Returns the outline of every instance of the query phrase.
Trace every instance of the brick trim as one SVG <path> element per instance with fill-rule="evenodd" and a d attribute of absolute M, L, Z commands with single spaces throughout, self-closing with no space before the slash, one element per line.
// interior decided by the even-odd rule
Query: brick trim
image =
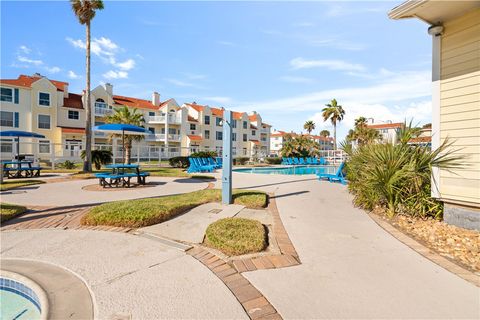
<path fill-rule="evenodd" d="M 441 267 L 480 288 L 480 276 L 460 266 L 441 256 L 399 230 L 383 219 L 373 213 L 369 213 L 370 218 L 378 225 L 398 240 L 406 245 L 419 254 L 440 266 Z"/>
<path fill-rule="evenodd" d="M 243 275 L 221 258 L 205 249 L 197 246 L 185 252 L 202 263 L 204 265 L 218 277 L 229 289 L 237 299 L 251 320 L 283 319 L 277 311 L 263 295 L 260 291 L 255 288 Z"/>

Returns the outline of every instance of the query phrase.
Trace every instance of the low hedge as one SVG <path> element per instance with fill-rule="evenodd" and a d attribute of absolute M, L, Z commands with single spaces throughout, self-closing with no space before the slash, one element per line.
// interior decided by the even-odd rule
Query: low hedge
<path fill-rule="evenodd" d="M 237 157 L 233 159 L 233 165 L 244 165 L 251 159 L 248 157 Z"/>
<path fill-rule="evenodd" d="M 267 245 L 267 236 L 265 228 L 260 222 L 256 220 L 235 217 L 221 219 L 209 225 L 206 231 L 205 242 L 208 246 L 219 250 L 228 255 L 239 255 L 263 251 Z"/>
<path fill-rule="evenodd" d="M 198 151 L 200 152 L 195 152 L 190 155 L 190 157 L 199 158 L 216 158 L 218 155 L 216 151 Z"/>
<path fill-rule="evenodd" d="M 281 164 L 282 160 L 280 157 L 267 157 L 266 159 L 265 157 L 265 162 L 269 164 Z"/>
<path fill-rule="evenodd" d="M 189 164 L 188 157 L 180 156 L 176 157 L 173 157 L 168 160 L 170 165 L 171 166 L 177 168 L 185 168 L 189 167 Z"/>
<path fill-rule="evenodd" d="M 16 205 L 4 203 L 0 203 L 0 222 L 4 222 L 15 217 L 16 216 L 23 213 L 27 210 L 27 208 L 23 206 Z"/>

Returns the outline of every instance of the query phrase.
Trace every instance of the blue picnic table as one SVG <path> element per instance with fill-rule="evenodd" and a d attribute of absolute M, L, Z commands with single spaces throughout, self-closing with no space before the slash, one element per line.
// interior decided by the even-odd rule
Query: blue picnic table
<path fill-rule="evenodd" d="M 33 161 L 29 160 L 15 160 L 11 161 L 2 161 L 3 173 L 4 177 L 11 178 L 23 178 L 36 177 L 40 176 L 40 173 L 42 168 L 38 166 L 32 166 Z"/>
<path fill-rule="evenodd" d="M 98 173 L 94 175 L 99 179 L 99 184 L 103 187 L 131 187 L 131 178 L 137 178 L 137 183 L 140 184 L 145 185 L 146 181 L 146 177 L 150 175 L 150 172 L 140 171 L 139 165 L 135 164 L 112 164 L 104 166 L 109 169 L 113 169 L 111 173 Z"/>

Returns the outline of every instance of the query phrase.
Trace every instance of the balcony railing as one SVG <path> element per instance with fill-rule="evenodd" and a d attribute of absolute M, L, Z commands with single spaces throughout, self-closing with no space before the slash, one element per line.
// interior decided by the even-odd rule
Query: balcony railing
<path fill-rule="evenodd" d="M 172 124 L 181 124 L 181 117 L 177 117 L 177 115 L 175 114 L 168 114 L 168 122 Z"/>
<path fill-rule="evenodd" d="M 95 106 L 95 115 L 98 116 L 104 116 L 112 113 L 114 111 L 111 109 Z"/>
<path fill-rule="evenodd" d="M 165 121 L 165 116 L 149 116 L 147 117 L 146 118 L 146 122 L 149 123 L 164 123 Z"/>
<path fill-rule="evenodd" d="M 149 134 L 151 135 L 146 135 L 145 138 L 146 141 L 164 141 L 165 139 L 165 134 Z"/>
<path fill-rule="evenodd" d="M 180 135 L 174 134 L 168 134 L 168 140 L 171 141 L 180 141 L 181 138 Z"/>
<path fill-rule="evenodd" d="M 107 135 L 107 133 L 99 131 L 94 131 L 94 136 L 97 137 L 106 137 Z"/>

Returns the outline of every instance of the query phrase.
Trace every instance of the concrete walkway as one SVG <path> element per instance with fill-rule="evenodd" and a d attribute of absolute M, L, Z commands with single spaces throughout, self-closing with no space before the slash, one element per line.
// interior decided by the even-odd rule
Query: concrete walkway
<path fill-rule="evenodd" d="M 98 319 L 212 319 L 249 319 L 243 309 L 231 292 L 215 275 L 194 258 L 176 249 L 168 247 L 156 241 L 124 233 L 96 231 L 72 230 L 65 231 L 48 229 L 32 231 L 2 231 L 1 236 L 1 258 L 15 258 L 32 259 L 60 265 L 73 271 L 82 277 L 92 290 L 96 301 Z"/>
<path fill-rule="evenodd" d="M 127 188 L 123 190 L 105 191 L 92 191 L 81 189 L 86 186 L 98 184 L 98 179 L 77 180 L 28 186 L 19 188 L 12 190 L 0 192 L 2 202 L 12 203 L 22 205 L 57 206 L 66 206 L 91 204 L 121 200 L 125 200 L 177 194 L 195 191 L 203 189 L 207 187 L 209 183 L 198 179 L 182 178 L 152 177 L 148 177 L 147 182 L 155 185 L 151 187 Z"/>
<path fill-rule="evenodd" d="M 288 268 L 243 273 L 265 296 L 285 319 L 335 318 L 430 319 L 480 319 L 480 289 L 424 258 L 394 238 L 373 222 L 363 211 L 352 207 L 351 198 L 344 186 L 316 180 L 314 176 L 282 176 L 238 173 L 233 176 L 234 187 L 256 189 L 274 192 L 277 204 L 282 220 L 302 262 L 299 266 Z"/>

